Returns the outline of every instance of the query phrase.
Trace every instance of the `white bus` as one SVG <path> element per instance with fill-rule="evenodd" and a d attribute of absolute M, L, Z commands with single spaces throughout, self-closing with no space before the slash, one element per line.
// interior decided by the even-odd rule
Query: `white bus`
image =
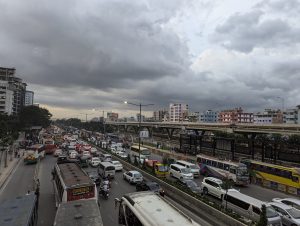
<path fill-rule="evenodd" d="M 224 179 L 226 178 L 233 181 L 236 185 L 248 185 L 249 183 L 249 173 L 246 165 L 242 163 L 235 162 L 226 160 L 221 160 L 217 158 L 200 154 L 201 155 L 197 155 L 197 161 L 200 167 L 200 174 L 207 176 L 215 177 L 220 179 Z"/>
<path fill-rule="evenodd" d="M 140 150 L 138 145 L 133 145 L 132 147 L 131 145 L 131 150 L 133 153 L 132 155 L 137 157 L 141 159 L 141 162 L 146 159 L 150 159 L 149 158 L 151 155 L 151 151 L 147 148 L 140 146 Z"/>
<path fill-rule="evenodd" d="M 159 225 L 170 226 L 201 226 L 177 208 L 164 198 L 159 195 L 152 192 L 147 191 L 143 192 L 130 193 L 123 196 L 121 200 L 116 198 L 115 202 L 119 204 L 119 218 L 118 220 L 120 225 L 129 226 L 155 226 Z"/>

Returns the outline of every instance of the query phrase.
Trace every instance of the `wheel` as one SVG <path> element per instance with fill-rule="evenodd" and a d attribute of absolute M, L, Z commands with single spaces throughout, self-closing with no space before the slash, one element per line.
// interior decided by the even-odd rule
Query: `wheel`
<path fill-rule="evenodd" d="M 203 194 L 206 195 L 208 194 L 208 190 L 205 186 L 203 189 Z"/>

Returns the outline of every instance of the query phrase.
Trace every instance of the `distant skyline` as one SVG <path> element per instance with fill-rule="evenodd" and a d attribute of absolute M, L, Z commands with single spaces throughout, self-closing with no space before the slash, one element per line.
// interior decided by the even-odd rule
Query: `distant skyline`
<path fill-rule="evenodd" d="M 152 103 L 156 105 L 143 109 L 146 115 L 155 110 L 168 107 L 170 102 L 181 102 L 189 104 L 191 111 L 215 110 L 242 107 L 247 111 L 261 111 L 266 108 L 281 108 L 282 102 L 278 97 L 284 98 L 285 108 L 294 107 L 300 104 L 300 14 L 300 0 L 243 0 L 175 0 L 85 0 L 48 1 L 28 0 L 0 0 L 1 13 L 0 18 L 0 67 L 15 67 L 18 75 L 28 84 L 28 89 L 35 92 L 35 101 L 48 108 L 55 118 L 71 117 L 86 118 L 82 113 L 90 113 L 90 118 L 98 116 L 92 109 L 120 112 L 120 117 L 134 115 L 138 112 L 137 108 L 123 104 L 124 99 L 133 102 Z"/>

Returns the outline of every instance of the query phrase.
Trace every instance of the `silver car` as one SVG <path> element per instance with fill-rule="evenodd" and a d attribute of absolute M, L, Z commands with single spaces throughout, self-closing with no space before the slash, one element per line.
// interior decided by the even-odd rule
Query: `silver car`
<path fill-rule="evenodd" d="M 285 204 L 295 208 L 299 210 L 300 210 L 300 200 L 295 198 L 276 198 L 272 199 L 273 202 L 277 202 Z"/>
<path fill-rule="evenodd" d="M 282 224 L 288 226 L 300 226 L 300 211 L 297 209 L 282 203 L 276 202 L 273 202 L 269 203 L 279 214 L 280 215 L 282 220 Z"/>

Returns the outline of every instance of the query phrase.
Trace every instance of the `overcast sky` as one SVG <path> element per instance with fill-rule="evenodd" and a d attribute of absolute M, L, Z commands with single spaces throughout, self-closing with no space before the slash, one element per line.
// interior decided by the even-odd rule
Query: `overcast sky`
<path fill-rule="evenodd" d="M 135 114 L 136 108 L 123 105 L 124 100 L 136 103 L 152 103 L 156 105 L 144 109 L 150 111 L 169 106 L 169 102 L 183 102 L 189 104 L 192 111 L 203 111 L 207 109 L 221 110 L 240 106 L 249 111 L 260 111 L 266 108 L 281 108 L 283 99 L 285 107 L 294 107 L 300 103 L 300 2 L 296 0 L 169 0 L 101 0 L 0 0 L 0 67 L 15 67 L 19 76 L 28 84 L 28 89 L 35 91 L 35 101 L 45 106 L 57 117 L 85 117 L 83 113 L 88 113 L 90 118 L 101 114 L 102 110 L 108 111 L 113 110 L 125 115 Z"/>

